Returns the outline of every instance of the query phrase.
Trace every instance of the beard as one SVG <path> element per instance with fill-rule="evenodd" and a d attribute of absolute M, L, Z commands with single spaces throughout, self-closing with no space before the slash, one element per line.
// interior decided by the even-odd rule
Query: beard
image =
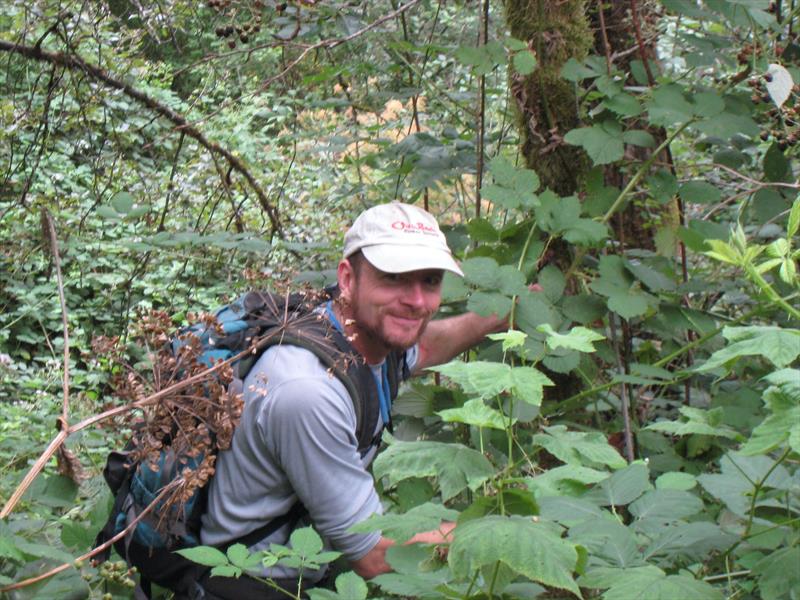
<path fill-rule="evenodd" d="M 380 346 L 389 351 L 402 352 L 414 346 L 422 336 L 429 322 L 432 315 L 403 315 L 403 318 L 419 319 L 422 323 L 414 329 L 404 330 L 397 326 L 393 332 L 390 325 L 393 314 L 379 312 L 374 319 L 370 319 L 360 311 L 358 305 L 351 305 L 352 313 L 358 335 L 362 337 L 363 341 L 373 346 Z"/>

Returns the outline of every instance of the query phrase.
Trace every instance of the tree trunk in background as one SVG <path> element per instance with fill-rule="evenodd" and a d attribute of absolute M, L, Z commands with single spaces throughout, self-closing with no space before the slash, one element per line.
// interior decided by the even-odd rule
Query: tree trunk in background
<path fill-rule="evenodd" d="M 585 4 L 582 0 L 567 0 L 559 2 L 544 0 L 510 0 L 505 3 L 506 21 L 512 36 L 528 43 L 535 52 L 538 60 L 537 70 L 527 76 L 512 75 L 511 90 L 517 112 L 522 152 L 527 167 L 537 171 L 543 185 L 562 195 L 570 195 L 576 191 L 582 176 L 588 170 L 589 161 L 581 148 L 564 144 L 561 139 L 566 132 L 580 125 L 580 119 L 574 84 L 560 78 L 560 69 L 569 58 L 584 59 L 594 43 L 591 29 L 586 17 Z"/>

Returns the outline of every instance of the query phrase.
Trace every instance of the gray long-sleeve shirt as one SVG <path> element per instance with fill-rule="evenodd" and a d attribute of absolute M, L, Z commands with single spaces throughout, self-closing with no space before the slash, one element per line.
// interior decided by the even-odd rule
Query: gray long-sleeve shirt
<path fill-rule="evenodd" d="M 209 488 L 209 507 L 202 521 L 202 544 L 216 545 L 241 537 L 288 511 L 299 498 L 308 511 L 308 519 L 327 544 L 353 560 L 361 558 L 377 544 L 381 533 L 358 534 L 348 533 L 349 527 L 382 510 L 368 467 L 375 451 L 362 458 L 358 451 L 355 410 L 344 385 L 328 372 L 312 352 L 295 346 L 282 345 L 269 348 L 258 360 L 243 383 L 245 406 L 231 449 L 218 454 L 216 473 Z M 270 543 L 286 544 L 291 531 L 288 524 L 250 548 L 257 549 L 268 548 Z M 295 577 L 297 572 L 281 567 L 273 567 L 263 574 L 273 577 Z M 413 368 L 417 353 L 415 348 L 407 353 L 408 367 Z M 322 578 L 323 572 L 303 574 L 312 581 Z"/>

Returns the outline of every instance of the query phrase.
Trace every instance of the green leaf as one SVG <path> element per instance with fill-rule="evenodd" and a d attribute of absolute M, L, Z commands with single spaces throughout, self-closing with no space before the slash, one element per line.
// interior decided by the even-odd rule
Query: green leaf
<path fill-rule="evenodd" d="M 211 569 L 210 574 L 213 577 L 230 577 L 237 578 L 242 575 L 242 569 L 236 566 L 228 564 L 215 566 Z"/>
<path fill-rule="evenodd" d="M 467 304 L 467 309 L 481 316 L 487 317 L 493 315 L 507 315 L 510 311 L 512 307 L 512 298 L 498 293 L 477 291 L 470 294 Z"/>
<path fill-rule="evenodd" d="M 596 350 L 593 345 L 593 342 L 605 339 L 605 336 L 599 334 L 591 330 L 581 326 L 577 326 L 571 329 L 568 334 L 561 334 L 553 330 L 550 325 L 545 323 L 537 327 L 537 330 L 547 335 L 546 344 L 553 349 L 562 348 L 573 349 L 582 352 L 590 353 Z"/>
<path fill-rule="evenodd" d="M 670 489 L 655 489 L 647 492 L 629 505 L 629 512 L 639 519 L 655 519 L 661 522 L 669 522 L 692 516 L 703 510 L 703 502 L 695 495 L 686 491 Z"/>
<path fill-rule="evenodd" d="M 707 92 L 701 92 L 693 96 L 694 105 L 694 113 L 698 116 L 706 118 L 713 117 L 723 112 L 725 108 L 725 104 L 724 100 L 718 93 L 709 91 Z"/>
<path fill-rule="evenodd" d="M 618 469 L 626 466 L 626 462 L 613 447 L 609 445 L 607 440 L 601 432 L 580 432 L 568 431 L 566 427 L 561 425 L 547 427 L 544 429 L 545 433 L 535 434 L 533 438 L 533 443 L 542 447 L 564 463 L 571 464 L 607 465 L 612 468 Z"/>
<path fill-rule="evenodd" d="M 679 598 L 697 600 L 724 600 L 721 592 L 706 582 L 683 575 L 666 575 L 662 572 L 658 575 L 647 572 L 639 572 L 619 580 L 602 595 L 603 600 L 675 600 Z"/>
<path fill-rule="evenodd" d="M 229 561 L 236 566 L 241 567 L 246 563 L 250 557 L 250 553 L 245 545 L 240 543 L 241 544 L 235 544 L 229 547 L 226 553 Z M 257 564 L 260 564 L 260 556 L 259 559 Z"/>
<path fill-rule="evenodd" d="M 537 279 L 537 283 L 543 288 L 544 293 L 551 302 L 557 302 L 562 296 L 566 285 L 566 281 L 562 271 L 553 265 L 548 265 L 539 272 Z"/>
<path fill-rule="evenodd" d="M 643 112 L 643 108 L 638 99 L 633 95 L 625 93 L 618 93 L 605 99 L 601 105 L 623 117 L 631 117 L 639 115 Z M 627 143 L 636 143 L 631 141 L 626 140 Z"/>
<path fill-rule="evenodd" d="M 320 536 L 316 533 L 312 527 L 304 527 L 293 531 L 290 537 L 290 542 L 293 550 L 307 557 L 312 557 L 322 551 L 323 547 L 323 542 Z"/>
<path fill-rule="evenodd" d="M 531 404 L 537 405 L 541 402 L 543 386 L 554 384 L 543 374 L 532 367 L 511 367 L 502 363 L 486 361 L 474 361 L 466 364 L 460 361 L 453 361 L 444 365 L 435 366 L 430 369 L 441 373 L 460 385 L 467 394 L 477 396 L 484 399 L 492 398 L 504 392 L 509 391 L 519 398 Z"/>
<path fill-rule="evenodd" d="M 647 312 L 649 305 L 646 297 L 641 294 L 633 294 L 622 291 L 618 291 L 609 296 L 608 303 L 608 308 L 619 315 L 623 318 L 628 319 L 643 315 Z"/>
<path fill-rule="evenodd" d="M 126 216 L 133 208 L 136 201 L 131 194 L 124 191 L 122 191 L 117 193 L 111 198 L 110 203 L 116 212 Z"/>
<path fill-rule="evenodd" d="M 630 567 L 642 563 L 634 531 L 613 519 L 596 520 L 585 521 L 570 528 L 569 535 L 569 540 L 586 548 L 591 556 L 609 564 L 621 567 Z"/>
<path fill-rule="evenodd" d="M 683 88 L 676 84 L 668 84 L 657 87 L 654 91 L 652 99 L 647 105 L 650 124 L 658 126 L 670 126 L 687 122 L 693 118 L 694 110 L 692 106 L 684 97 Z"/>
<path fill-rule="evenodd" d="M 426 503 L 415 507 L 402 514 L 386 514 L 382 515 L 374 514 L 366 520 L 351 527 L 349 531 L 357 533 L 367 533 L 373 531 L 381 531 L 383 535 L 392 539 L 399 543 L 404 543 L 417 534 L 424 531 L 433 531 L 438 529 L 443 521 L 455 521 L 458 517 L 458 512 L 440 504 Z"/>
<path fill-rule="evenodd" d="M 624 153 L 624 148 L 622 130 L 618 123 L 611 121 L 598 125 L 575 129 L 568 131 L 563 140 L 569 144 L 583 147 L 595 165 L 609 164 L 621 159 Z"/>
<path fill-rule="evenodd" d="M 710 204 L 714 204 L 720 201 L 721 197 L 721 193 L 718 188 L 704 181 L 698 180 L 694 180 L 682 184 L 679 189 L 679 193 L 684 202 L 691 203 Z"/>
<path fill-rule="evenodd" d="M 727 327 L 723 329 L 723 336 L 733 343 L 713 353 L 704 364 L 694 369 L 699 372 L 705 372 L 724 366 L 727 371 L 729 364 L 744 356 L 761 356 L 767 359 L 777 367 L 782 368 L 793 362 L 800 354 L 800 330 L 784 328 L 773 326 L 753 326 L 751 327 Z"/>
<path fill-rule="evenodd" d="M 753 571 L 758 577 L 760 596 L 764 600 L 775 600 L 790 597 L 800 590 L 800 570 L 798 566 L 800 562 L 800 546 L 782 548 L 766 556 L 753 567 Z"/>
<path fill-rule="evenodd" d="M 584 497 L 588 500 L 597 502 L 604 506 L 623 506 L 635 500 L 651 487 L 649 482 L 647 466 L 641 463 L 634 463 L 615 473 L 605 480 L 601 482 Z"/>
<path fill-rule="evenodd" d="M 462 407 L 458 408 L 442 410 L 437 413 L 445 422 L 457 422 L 483 428 L 489 428 L 503 430 L 507 427 L 508 421 L 501 412 L 487 406 L 482 399 L 476 398 L 466 402 Z M 516 421 L 512 419 L 512 423 Z"/>
<path fill-rule="evenodd" d="M 574 546 L 528 518 L 516 517 L 489 516 L 467 522 L 456 528 L 448 557 L 448 562 L 456 576 L 467 579 L 478 569 L 485 566 L 493 566 L 498 560 L 520 575 L 543 584 L 568 590 L 580 598 L 580 592 L 572 577 L 572 573 L 577 565 L 578 554 Z"/>
<path fill-rule="evenodd" d="M 551 496 L 538 499 L 541 517 L 560 523 L 568 527 L 590 520 L 595 520 L 611 518 L 610 513 L 606 512 L 594 504 L 581 498 L 574 498 L 562 496 Z"/>
<path fill-rule="evenodd" d="M 655 484 L 657 489 L 679 490 L 683 490 L 687 491 L 694 488 L 697 484 L 696 478 L 693 474 L 678 472 L 665 472 L 656 479 Z"/>
<path fill-rule="evenodd" d="M 535 54 L 529 50 L 523 50 L 514 54 L 513 59 L 513 66 L 518 73 L 522 75 L 528 75 L 536 69 L 537 65 L 537 60 Z"/>
<path fill-rule="evenodd" d="M 623 135 L 623 140 L 625 143 L 643 147 L 650 148 L 655 146 L 655 140 L 651 134 L 644 130 L 628 130 Z"/>
<path fill-rule="evenodd" d="M 719 417 L 722 413 L 722 409 L 718 407 L 709 411 L 686 406 L 682 406 L 679 410 L 684 419 L 680 421 L 660 421 L 649 425 L 644 429 L 667 433 L 678 436 L 689 435 L 703 435 L 733 439 L 741 439 L 740 434 L 729 427 L 719 424 Z"/>
<path fill-rule="evenodd" d="M 227 556 L 217 548 L 206 546 L 199 546 L 191 548 L 176 550 L 175 552 L 193 562 L 206 566 L 214 567 L 229 564 Z"/>
<path fill-rule="evenodd" d="M 800 195 L 795 200 L 792 206 L 788 220 L 787 229 L 787 239 L 791 239 L 800 229 Z"/>
<path fill-rule="evenodd" d="M 108 219 L 121 219 L 122 215 L 118 213 L 115 209 L 109 206 L 103 205 L 97 206 L 96 212 L 101 218 Z"/>
<path fill-rule="evenodd" d="M 515 330 L 510 330 L 506 332 L 496 333 L 487 335 L 488 338 L 494 341 L 502 341 L 502 347 L 503 353 L 513 349 L 523 347 L 527 338 L 528 338 L 527 334 L 523 332 Z"/>
<path fill-rule="evenodd" d="M 354 572 L 350 571 L 337 576 L 335 583 L 336 589 L 338 593 L 343 599 L 354 600 L 364 600 L 367 598 L 368 590 L 366 582 Z"/>
<path fill-rule="evenodd" d="M 568 81 L 577 82 L 583 79 L 597 77 L 602 74 L 587 66 L 579 62 L 574 58 L 570 58 L 563 66 L 561 70 L 561 76 Z"/>
<path fill-rule="evenodd" d="M 376 478 L 386 478 L 390 487 L 400 481 L 413 477 L 433 477 L 438 479 L 443 501 L 449 500 L 466 488 L 474 490 L 494 475 L 494 469 L 487 459 L 479 452 L 459 444 L 425 441 L 416 442 L 395 442 L 375 459 L 373 470 Z"/>

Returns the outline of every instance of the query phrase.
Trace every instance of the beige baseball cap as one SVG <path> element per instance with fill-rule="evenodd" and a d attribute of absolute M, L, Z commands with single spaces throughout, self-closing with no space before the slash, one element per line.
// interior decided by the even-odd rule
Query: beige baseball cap
<path fill-rule="evenodd" d="M 345 258 L 360 250 L 368 261 L 379 270 L 390 273 L 398 273 L 426 269 L 443 269 L 463 277 L 463 273 L 453 257 L 445 238 L 433 216 L 424 210 L 415 206 L 398 202 L 392 202 L 373 207 L 361 213 L 345 235 L 344 242 L 344 254 Z"/>

